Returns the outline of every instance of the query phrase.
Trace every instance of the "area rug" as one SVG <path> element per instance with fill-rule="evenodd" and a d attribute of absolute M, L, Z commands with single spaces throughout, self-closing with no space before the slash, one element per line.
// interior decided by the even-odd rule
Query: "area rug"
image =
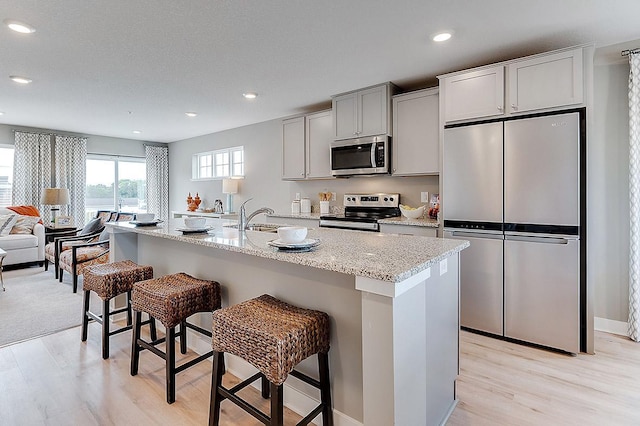
<path fill-rule="evenodd" d="M 61 283 L 56 280 L 51 269 L 45 272 L 42 267 L 30 267 L 32 268 L 17 269 L 4 272 L 4 282 L 6 291 L 0 291 L 0 347 L 48 334 L 72 327 L 80 325 L 82 317 L 82 291 L 74 294 L 70 283 L 65 282 Z"/>

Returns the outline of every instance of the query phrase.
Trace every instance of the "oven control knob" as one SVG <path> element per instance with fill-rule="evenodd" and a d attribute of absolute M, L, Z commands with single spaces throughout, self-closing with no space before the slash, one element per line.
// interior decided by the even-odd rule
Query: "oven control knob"
<path fill-rule="evenodd" d="M 388 199 L 392 202 L 395 200 L 393 199 L 395 198 L 391 197 Z"/>
<path fill-rule="evenodd" d="M 385 196 L 384 201 L 387 202 L 388 200 L 387 196 L 386 198 Z"/>

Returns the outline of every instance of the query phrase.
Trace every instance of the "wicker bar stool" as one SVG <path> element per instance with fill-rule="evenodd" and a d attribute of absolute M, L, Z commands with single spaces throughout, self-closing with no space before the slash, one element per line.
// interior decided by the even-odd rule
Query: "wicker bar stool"
<path fill-rule="evenodd" d="M 221 307 L 220 286 L 218 282 L 195 278 L 185 273 L 178 273 L 136 283 L 132 292 L 132 307 L 134 312 L 131 360 L 131 375 L 135 376 L 138 372 L 139 356 L 141 350 L 147 349 L 165 360 L 166 368 L 166 399 L 169 404 L 175 402 L 175 375 L 180 372 L 212 356 L 213 350 L 207 353 L 176 367 L 175 352 L 175 337 L 180 336 L 180 350 L 183 355 L 187 352 L 187 327 L 211 338 L 211 332 L 202 328 L 187 322 L 188 317 L 198 312 L 211 312 Z M 153 339 L 150 343 L 140 338 L 141 319 L 141 312 L 146 312 L 152 317 L 160 321 L 166 328 L 165 338 Z M 156 346 L 166 341 L 165 352 L 160 351 Z M 175 332 L 176 325 L 180 325 L 179 332 Z"/>
<path fill-rule="evenodd" d="M 292 306 L 269 295 L 262 296 L 213 312 L 212 345 L 214 350 L 209 425 L 218 426 L 220 417 L 220 402 L 227 398 L 266 425 L 283 425 L 283 384 L 289 374 L 320 390 L 321 403 L 297 424 L 305 425 L 312 421 L 318 414 L 322 413 L 323 426 L 333 426 L 328 361 L 328 354 L 330 342 L 330 328 L 329 317 L 326 313 Z M 246 360 L 260 371 L 229 390 L 222 386 L 222 377 L 224 373 L 224 351 Z M 258 379 L 262 379 L 262 396 L 266 398 L 270 396 L 271 411 L 269 416 L 236 395 L 237 392 Z M 313 354 L 318 354 L 319 381 L 293 369 L 297 364 Z"/>
<path fill-rule="evenodd" d="M 87 341 L 88 325 L 90 321 L 96 321 L 102 325 L 102 355 L 103 359 L 109 358 L 109 337 L 128 330 L 132 329 L 131 291 L 135 282 L 149 279 L 153 277 L 153 268 L 149 266 L 142 266 L 128 260 L 91 266 L 85 268 L 83 284 L 84 299 L 83 310 L 82 332 L 81 341 Z M 110 332 L 109 317 L 122 312 L 127 312 L 127 325 Z M 94 291 L 103 301 L 102 315 L 98 315 L 90 311 L 90 291 Z M 123 293 L 127 294 L 125 307 L 110 311 L 110 300 Z M 151 320 L 144 322 L 150 324 L 152 337 L 156 338 L 155 322 Z"/>

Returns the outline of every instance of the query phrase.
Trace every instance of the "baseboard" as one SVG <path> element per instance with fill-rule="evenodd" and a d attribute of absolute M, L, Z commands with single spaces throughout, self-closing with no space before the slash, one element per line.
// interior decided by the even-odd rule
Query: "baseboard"
<path fill-rule="evenodd" d="M 303 417 L 313 410 L 319 403 L 318 400 L 285 383 L 284 388 L 284 398 L 285 406 L 299 415 Z M 203 354 L 211 350 L 211 340 L 203 338 L 200 334 L 188 329 L 188 347 L 199 354 Z M 250 371 L 246 368 L 253 369 L 247 365 L 242 365 L 243 361 L 235 359 L 226 359 L 226 365 L 227 371 L 237 377 L 249 377 L 255 370 Z M 334 409 L 333 414 L 334 426 L 363 426 L 363 424 L 339 411 Z M 313 421 L 317 426 L 322 426 L 322 421 L 319 416 Z M 252 385 L 259 390 L 259 380 Z"/>
<path fill-rule="evenodd" d="M 594 330 L 601 331 L 624 336 L 628 336 L 628 323 L 626 322 L 608 319 L 604 318 L 594 317 Z"/>

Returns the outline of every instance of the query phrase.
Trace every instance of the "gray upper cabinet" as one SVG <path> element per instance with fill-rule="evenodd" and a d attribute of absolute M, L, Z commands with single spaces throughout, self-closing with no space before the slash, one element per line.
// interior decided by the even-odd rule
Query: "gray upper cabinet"
<path fill-rule="evenodd" d="M 439 102 L 438 89 L 427 89 L 394 96 L 392 101 L 393 109 L 393 126 L 394 132 L 392 154 L 393 163 L 392 174 L 398 176 L 422 175 L 439 173 Z"/>
<path fill-rule="evenodd" d="M 444 86 L 444 118 L 446 122 L 477 118 L 500 116 L 504 114 L 504 65 L 487 68 L 463 73 L 446 77 L 441 82 Z"/>
<path fill-rule="evenodd" d="M 551 54 L 526 60 L 518 61 L 508 65 L 509 99 L 509 112 L 513 114 L 543 109 L 579 104 L 583 103 L 583 61 L 582 48 Z"/>
<path fill-rule="evenodd" d="M 306 116 L 306 175 L 307 179 L 317 179 L 332 178 L 330 166 L 330 145 L 333 140 L 333 121 L 331 111 L 328 110 Z"/>
<path fill-rule="evenodd" d="M 283 120 L 282 125 L 283 134 L 282 169 L 282 179 L 291 180 L 305 179 L 305 117 L 298 117 L 296 118 Z"/>
<path fill-rule="evenodd" d="M 440 76 L 440 84 L 444 119 L 444 123 L 506 116 L 511 116 L 543 110 L 551 110 L 584 103 L 584 78 L 583 47 L 536 55 L 486 67 Z"/>
<path fill-rule="evenodd" d="M 332 117 L 331 111 L 325 111 L 304 116 L 288 119 L 282 121 L 283 138 L 282 151 L 282 180 L 323 179 L 332 178 L 330 167 L 330 144 L 333 140 L 332 136 L 333 132 Z"/>
<path fill-rule="evenodd" d="M 332 106 L 334 125 L 333 139 L 337 140 L 385 134 L 391 134 L 391 115 L 390 102 L 392 90 L 392 84 L 385 84 L 349 93 L 332 97 Z"/>

